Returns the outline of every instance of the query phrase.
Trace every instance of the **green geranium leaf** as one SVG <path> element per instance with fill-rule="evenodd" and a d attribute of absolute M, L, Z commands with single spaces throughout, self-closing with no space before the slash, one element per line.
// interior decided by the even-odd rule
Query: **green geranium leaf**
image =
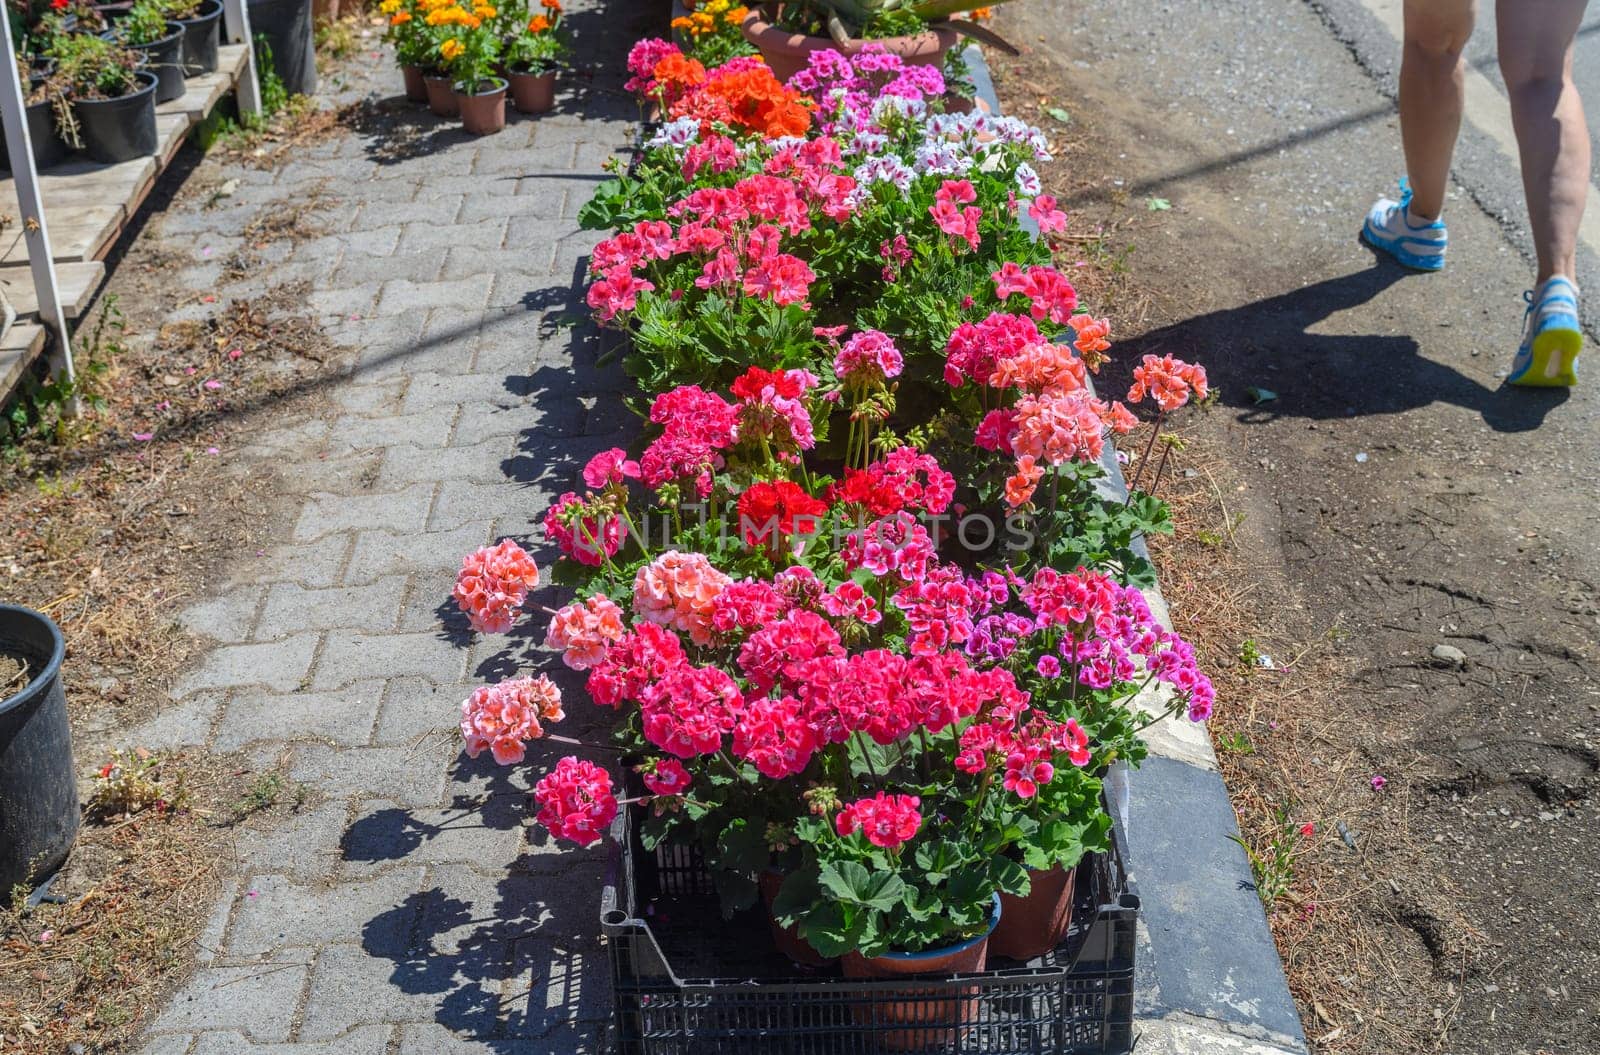
<path fill-rule="evenodd" d="M 870 872 L 864 865 L 851 861 L 824 864 L 819 875 L 819 882 L 823 890 L 845 903 L 886 911 L 895 907 L 904 897 L 905 882 L 894 872 Z"/>

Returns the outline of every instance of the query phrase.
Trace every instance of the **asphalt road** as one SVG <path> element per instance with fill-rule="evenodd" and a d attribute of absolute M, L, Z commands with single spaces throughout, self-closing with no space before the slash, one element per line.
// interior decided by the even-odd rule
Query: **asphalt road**
<path fill-rule="evenodd" d="M 1330 666 L 1262 704 L 1301 732 L 1276 740 L 1276 724 L 1230 700 L 1252 740 L 1262 802 L 1327 804 L 1318 831 L 1346 821 L 1357 851 L 1336 837 L 1315 844 L 1316 898 L 1341 906 L 1292 933 L 1290 969 L 1317 1055 L 1594 1055 L 1600 980 L 1600 653 L 1600 350 L 1585 353 L 1587 380 L 1575 390 L 1533 392 L 1504 386 L 1531 277 L 1518 166 L 1505 153 L 1506 104 L 1487 74 L 1477 74 L 1450 202 L 1451 262 L 1442 275 L 1411 275 L 1356 243 L 1363 213 L 1403 172 L 1393 92 L 1399 0 L 1030 0 L 1001 7 L 995 27 L 1031 51 L 1001 71 L 1002 97 L 1025 116 L 1048 122 L 1050 105 L 1070 110 L 1086 138 L 1051 171 L 1080 230 L 1107 224 L 1123 242 L 1133 289 L 1085 302 L 1111 317 L 1118 363 L 1169 352 L 1207 365 L 1220 405 L 1183 425 L 1196 449 L 1220 464 L 1216 492 L 1242 519 L 1232 537 L 1252 597 L 1251 638 L 1281 656 L 1316 647 Z M 1179 627 L 1208 619 L 1209 595 L 1169 596 Z M 1600 308 L 1600 269 L 1585 250 L 1578 275 Z M 1600 76 L 1600 34 L 1585 34 L 1585 76 Z"/>

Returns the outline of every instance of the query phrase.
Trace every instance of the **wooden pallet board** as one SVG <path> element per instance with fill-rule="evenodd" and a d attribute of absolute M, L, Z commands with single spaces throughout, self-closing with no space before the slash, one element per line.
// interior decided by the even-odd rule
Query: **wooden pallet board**
<path fill-rule="evenodd" d="M 102 261 L 82 261 L 56 264 L 57 282 L 63 312 L 69 321 L 78 319 L 85 312 L 104 279 L 107 269 Z M 37 316 L 38 304 L 30 266 L 0 267 L 0 286 L 16 312 L 18 319 L 28 320 Z"/>
<path fill-rule="evenodd" d="M 44 327 L 36 323 L 17 322 L 0 339 L 0 391 L 8 396 L 13 391 L 27 369 L 45 346 L 46 334 Z"/>
<path fill-rule="evenodd" d="M 248 54 L 245 44 L 221 45 L 216 72 L 187 80 L 184 96 L 156 106 L 158 146 L 155 155 L 114 165 L 100 165 L 77 156 L 39 173 L 39 183 L 64 310 L 69 320 L 83 316 L 107 274 L 102 261 L 142 205 L 195 126 L 204 121 L 233 88 L 246 65 Z M 46 345 L 46 330 L 31 320 L 38 308 L 14 184 L 9 176 L 0 180 L 0 212 L 19 221 L 0 232 L 0 280 L 19 317 L 0 345 L 0 401 L 7 399 L 24 372 Z"/>
<path fill-rule="evenodd" d="M 158 152 L 153 156 L 107 166 L 77 156 L 39 173 L 40 192 L 51 228 L 52 256 L 59 262 L 81 262 L 101 258 L 153 188 L 158 177 L 180 150 L 190 129 L 206 118 L 233 86 L 244 67 L 247 55 L 244 45 L 220 46 L 218 71 L 188 80 L 184 96 L 157 106 Z M 0 239 L 0 264 L 26 263 L 26 251 L 20 237 L 8 229 Z M 0 180 L 0 212 L 18 216 L 19 210 L 13 181 L 8 177 Z"/>

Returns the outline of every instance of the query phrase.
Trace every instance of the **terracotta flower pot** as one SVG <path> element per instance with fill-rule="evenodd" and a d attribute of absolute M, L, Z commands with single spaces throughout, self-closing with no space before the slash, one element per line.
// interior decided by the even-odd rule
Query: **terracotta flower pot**
<path fill-rule="evenodd" d="M 431 112 L 440 117 L 456 117 L 460 115 L 459 107 L 451 78 L 447 75 L 436 75 L 428 73 L 423 76 L 428 105 Z"/>
<path fill-rule="evenodd" d="M 792 75 L 805 67 L 812 51 L 833 50 L 853 56 L 867 43 L 878 44 L 908 64 L 941 66 L 944 54 L 958 43 L 959 36 L 953 29 L 931 28 L 923 33 L 865 41 L 853 39 L 842 47 L 829 37 L 812 37 L 790 32 L 766 22 L 758 11 L 751 11 L 740 26 L 745 39 L 758 49 L 778 80 L 786 82 Z"/>
<path fill-rule="evenodd" d="M 495 78 L 493 88 L 487 91 L 470 94 L 457 90 L 455 96 L 465 131 L 475 135 L 486 135 L 498 133 L 504 129 L 506 122 L 506 108 L 507 82 Z"/>
<path fill-rule="evenodd" d="M 769 869 L 758 876 L 758 885 L 768 916 L 769 925 L 774 943 L 779 952 L 796 963 L 816 967 L 824 966 L 832 961 L 819 954 L 798 932 L 797 928 L 781 926 L 772 914 L 772 906 L 783 882 L 783 874 Z"/>
<path fill-rule="evenodd" d="M 402 65 L 401 69 L 403 80 L 405 98 L 409 101 L 421 103 L 427 103 L 429 99 L 423 73 L 419 67 L 408 65 Z"/>
<path fill-rule="evenodd" d="M 513 104 L 518 111 L 525 114 L 536 114 L 548 112 L 554 108 L 555 71 L 539 74 L 508 70 L 506 75 Z"/>
<path fill-rule="evenodd" d="M 1054 948 L 1066 937 L 1072 918 L 1076 868 L 1058 867 L 1045 871 L 1029 870 L 1030 892 L 1024 897 L 1000 894 L 1002 909 L 1001 921 L 991 936 L 988 951 L 991 956 L 1027 961 Z"/>
<path fill-rule="evenodd" d="M 877 1026 L 911 1026 L 878 1032 L 875 1038 L 884 1049 L 900 1051 L 953 1048 L 959 1044 L 967 1026 L 976 1017 L 978 1001 L 976 986 L 953 991 L 947 987 L 927 990 L 907 990 L 854 1008 L 857 1024 Z M 988 930 L 960 944 L 913 953 L 889 953 L 868 959 L 854 952 L 845 954 L 840 961 L 844 977 L 855 979 L 880 979 L 922 974 L 976 973 L 985 970 L 989 940 L 1004 913 L 997 894 Z"/>

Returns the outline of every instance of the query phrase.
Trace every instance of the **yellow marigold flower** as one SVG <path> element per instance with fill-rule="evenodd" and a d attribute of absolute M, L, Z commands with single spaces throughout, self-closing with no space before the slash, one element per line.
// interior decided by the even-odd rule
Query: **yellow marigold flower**
<path fill-rule="evenodd" d="M 400 6 L 400 0 L 384 0 L 379 6 L 380 12 L 384 14 L 392 14 L 399 10 Z"/>
<path fill-rule="evenodd" d="M 474 30 L 480 28 L 482 20 L 475 15 L 463 13 L 461 24 L 468 28 Z"/>
<path fill-rule="evenodd" d="M 484 4 L 480 4 L 473 7 L 473 14 L 479 18 L 485 20 L 495 18 L 498 12 L 496 8 L 490 5 Z"/>
<path fill-rule="evenodd" d="M 703 9 L 705 13 L 712 15 L 720 14 L 728 8 L 730 0 L 711 0 Z"/>
<path fill-rule="evenodd" d="M 390 25 L 396 26 L 402 25 L 413 20 L 413 16 L 408 11 L 399 11 L 390 18 Z"/>
<path fill-rule="evenodd" d="M 447 61 L 452 61 L 464 52 L 465 48 L 463 44 L 458 40 L 452 38 L 444 41 L 440 46 L 440 54 Z"/>
<path fill-rule="evenodd" d="M 678 29 L 689 29 L 692 25 L 691 20 L 685 16 L 681 16 L 672 19 L 670 23 L 671 28 Z"/>

